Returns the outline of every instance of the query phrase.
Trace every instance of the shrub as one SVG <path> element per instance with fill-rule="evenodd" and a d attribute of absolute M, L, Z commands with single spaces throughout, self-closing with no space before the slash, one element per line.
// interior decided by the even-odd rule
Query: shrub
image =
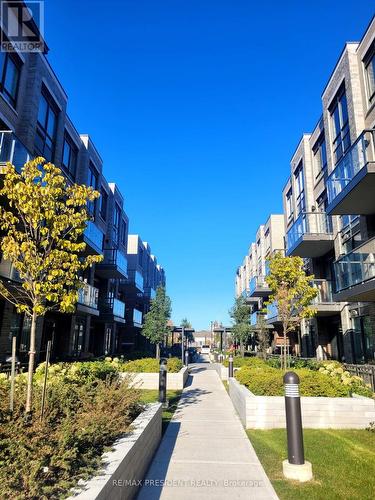
<path fill-rule="evenodd" d="M 48 498 L 62 498 L 69 489 L 81 479 L 86 478 L 99 466 L 102 452 L 129 429 L 129 425 L 143 408 L 139 403 L 140 393 L 125 382 L 97 380 L 79 384 L 58 381 L 49 386 L 46 410 L 44 420 L 40 422 L 41 385 L 35 384 L 34 395 L 33 420 L 27 424 L 24 419 L 25 384 L 16 384 L 15 409 L 12 419 L 8 411 L 9 392 L 6 388 L 0 387 L 0 498 L 25 499 Z"/>
<path fill-rule="evenodd" d="M 265 367 L 266 366 L 265 361 L 258 357 L 246 357 L 244 358 L 240 356 L 236 356 L 233 360 L 233 366 L 239 368 L 245 366 L 250 366 L 254 367 L 256 366 L 261 367 Z M 230 360 L 226 359 L 223 361 L 223 365 L 227 367 L 229 366 L 229 361 Z"/>
<path fill-rule="evenodd" d="M 87 361 L 67 363 L 56 363 L 49 366 L 48 371 L 48 379 L 50 384 L 61 382 L 72 384 L 83 384 L 89 381 L 102 380 L 106 380 L 109 378 L 115 378 L 118 373 L 118 366 L 114 363 L 105 360 L 103 361 Z M 43 383 L 45 368 L 45 363 L 41 363 L 37 368 L 35 374 L 35 379 L 36 383 Z"/>
<path fill-rule="evenodd" d="M 155 358 L 145 358 L 127 362 L 119 365 L 119 370 L 123 372 L 132 372 L 151 373 L 155 373 L 159 372 L 160 364 L 159 360 Z M 167 358 L 167 366 L 168 372 L 177 373 L 181 369 L 183 365 L 180 359 L 176 358 Z"/>
<path fill-rule="evenodd" d="M 319 369 L 320 373 L 327 375 L 336 380 L 339 380 L 344 386 L 348 387 L 351 394 L 355 393 L 362 396 L 369 397 L 374 397 L 371 387 L 364 382 L 361 377 L 353 375 L 346 371 L 340 363 L 335 361 L 331 361 L 322 363 Z"/>

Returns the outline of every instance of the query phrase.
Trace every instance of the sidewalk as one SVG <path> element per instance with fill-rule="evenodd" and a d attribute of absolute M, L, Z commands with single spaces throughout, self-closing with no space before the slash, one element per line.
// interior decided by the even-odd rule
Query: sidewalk
<path fill-rule="evenodd" d="M 145 479 L 144 485 L 137 496 L 138 500 L 155 500 L 160 499 L 186 500 L 203 499 L 207 500 L 236 499 L 274 499 L 278 498 L 259 461 L 249 441 L 227 393 L 216 372 L 207 364 L 193 364 L 187 387 L 185 387 L 175 414 L 166 431 Z"/>

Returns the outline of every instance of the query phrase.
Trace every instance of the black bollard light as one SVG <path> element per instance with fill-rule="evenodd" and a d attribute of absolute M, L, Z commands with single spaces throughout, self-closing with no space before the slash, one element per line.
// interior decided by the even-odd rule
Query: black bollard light
<path fill-rule="evenodd" d="M 163 358 L 160 359 L 159 376 L 159 402 L 163 404 L 163 406 L 167 404 L 167 399 L 166 395 L 167 387 L 167 359 Z"/>
<path fill-rule="evenodd" d="M 307 481 L 312 479 L 312 469 L 311 464 L 304 459 L 304 451 L 300 395 L 299 392 L 299 386 L 300 380 L 297 374 L 293 372 L 286 372 L 283 378 L 285 393 L 286 428 L 287 434 L 288 459 L 283 462 L 283 468 L 284 476 L 290 479 L 298 480 L 301 482 Z"/>
<path fill-rule="evenodd" d="M 232 378 L 233 376 L 233 356 L 231 353 L 229 356 L 229 361 L 228 374 L 229 378 Z"/>
<path fill-rule="evenodd" d="M 187 367 L 189 363 L 189 352 L 187 349 L 185 352 L 185 366 Z"/>

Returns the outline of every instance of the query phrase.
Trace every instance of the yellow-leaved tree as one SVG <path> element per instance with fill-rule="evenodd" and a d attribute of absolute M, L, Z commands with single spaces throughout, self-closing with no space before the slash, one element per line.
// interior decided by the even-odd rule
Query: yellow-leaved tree
<path fill-rule="evenodd" d="M 99 197 L 99 193 L 91 187 L 75 184 L 69 185 L 59 168 L 40 157 L 26 163 L 19 174 L 9 162 L 4 170 L 3 184 L 0 190 L 0 225 L 2 235 L 0 247 L 5 259 L 9 259 L 20 277 L 20 282 L 12 281 L 0 281 L 0 294 L 16 307 L 17 312 L 27 314 L 31 319 L 31 324 L 26 403 L 26 414 L 32 411 L 32 399 L 33 377 L 36 349 L 36 325 L 38 317 L 51 310 L 58 310 L 62 312 L 74 312 L 79 288 L 83 286 L 80 275 L 88 266 L 101 261 L 102 257 L 97 255 L 83 256 L 86 245 L 82 240 L 83 232 L 90 217 L 86 210 L 87 203 Z"/>

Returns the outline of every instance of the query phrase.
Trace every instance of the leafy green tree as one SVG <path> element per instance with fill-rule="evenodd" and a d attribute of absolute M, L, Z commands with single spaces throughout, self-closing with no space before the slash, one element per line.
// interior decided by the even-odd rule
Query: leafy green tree
<path fill-rule="evenodd" d="M 160 345 L 169 331 L 168 322 L 171 316 L 171 303 L 170 299 L 167 295 L 164 287 L 161 286 L 157 288 L 155 299 L 151 300 L 151 306 L 149 311 L 145 316 L 144 324 L 141 332 L 151 343 L 156 345 L 156 358 L 160 359 Z"/>
<path fill-rule="evenodd" d="M 190 322 L 189 322 L 187 318 L 183 318 L 181 321 L 180 326 L 186 329 L 192 329 L 192 326 Z M 187 341 L 188 342 L 192 342 L 194 341 L 194 337 L 192 332 L 185 332 L 185 337 Z"/>
<path fill-rule="evenodd" d="M 274 302 L 277 307 L 279 317 L 281 321 L 283 329 L 283 355 L 281 361 L 283 368 L 287 369 L 287 343 L 288 335 L 298 327 L 303 319 L 311 317 L 315 315 L 316 311 L 311 305 L 313 300 L 317 295 L 317 289 L 312 286 L 313 275 L 306 275 L 303 266 L 303 259 L 299 257 L 284 257 L 280 254 L 277 254 L 269 260 L 269 273 L 266 277 L 266 281 L 271 289 L 271 294 L 267 303 L 270 304 Z"/>
<path fill-rule="evenodd" d="M 241 356 L 244 357 L 244 347 L 248 340 L 249 336 L 251 332 L 250 318 L 251 306 L 246 303 L 246 299 L 242 296 L 239 296 L 236 300 L 234 305 L 229 312 L 233 324 L 232 331 L 233 337 L 239 342 L 240 346 Z"/>
<path fill-rule="evenodd" d="M 269 340 L 270 336 L 268 327 L 265 316 L 266 311 L 262 311 L 264 314 L 259 314 L 257 323 L 256 328 L 256 334 L 258 342 L 258 352 L 260 357 L 265 360 L 267 356 L 267 350 L 269 347 Z"/>
<path fill-rule="evenodd" d="M 79 278 L 82 272 L 94 263 L 101 261 L 102 256 L 81 256 L 87 246 L 81 239 L 89 217 L 86 208 L 87 202 L 98 198 L 99 193 L 84 185 L 68 184 L 60 169 L 39 157 L 27 163 L 19 174 L 13 165 L 7 164 L 0 194 L 2 201 L 0 208 L 0 226 L 4 235 L 1 240 L 1 249 L 5 259 L 9 259 L 21 278 L 20 284 L 14 281 L 0 282 L 0 294 L 16 307 L 17 312 L 25 314 L 31 318 L 31 325 L 26 404 L 26 414 L 32 411 L 32 387 L 36 348 L 36 329 L 37 319 L 48 311 L 74 312 L 78 296 L 78 289 L 83 286 Z"/>

